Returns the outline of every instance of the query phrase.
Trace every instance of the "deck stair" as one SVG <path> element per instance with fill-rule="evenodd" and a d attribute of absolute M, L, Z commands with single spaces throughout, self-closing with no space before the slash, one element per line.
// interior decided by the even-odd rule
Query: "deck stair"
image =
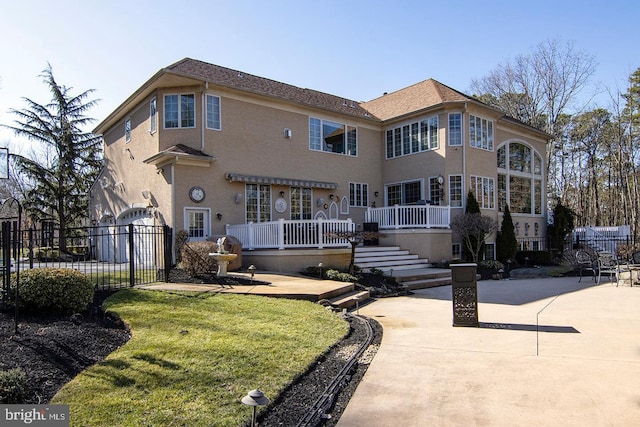
<path fill-rule="evenodd" d="M 441 269 L 433 268 L 428 259 L 420 259 L 418 255 L 411 254 L 397 246 L 360 246 L 356 247 L 355 258 L 355 263 L 361 270 L 372 269 L 372 268 L 381 270 L 386 274 L 395 277 L 398 283 L 405 285 L 409 291 L 411 290 L 451 284 L 451 271 L 448 269 Z"/>

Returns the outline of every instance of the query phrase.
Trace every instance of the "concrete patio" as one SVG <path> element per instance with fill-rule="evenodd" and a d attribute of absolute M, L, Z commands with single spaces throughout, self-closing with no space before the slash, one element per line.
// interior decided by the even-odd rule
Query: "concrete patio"
<path fill-rule="evenodd" d="M 589 278 L 579 283 L 577 277 L 516 280 L 480 281 L 478 286 L 480 327 L 452 327 L 451 286 L 418 290 L 406 297 L 380 299 L 359 309 L 360 314 L 376 319 L 384 328 L 382 345 L 338 423 L 339 427 L 382 426 L 620 426 L 640 425 L 640 287 L 619 286 L 605 281 L 598 286 Z"/>

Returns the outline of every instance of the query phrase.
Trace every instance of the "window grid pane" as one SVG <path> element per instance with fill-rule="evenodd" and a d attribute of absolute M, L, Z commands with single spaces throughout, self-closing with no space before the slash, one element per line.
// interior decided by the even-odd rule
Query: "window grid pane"
<path fill-rule="evenodd" d="M 181 95 L 181 113 L 180 111 L 181 119 L 181 127 L 195 127 L 195 99 L 194 95 Z"/>
<path fill-rule="evenodd" d="M 453 113 L 449 115 L 449 145 L 454 146 L 458 146 L 462 145 L 462 117 L 461 113 Z"/>
<path fill-rule="evenodd" d="M 216 96 L 207 95 L 207 128 L 218 130 L 222 129 L 221 128 L 220 115 L 220 98 Z"/>
<path fill-rule="evenodd" d="M 460 175 L 449 176 L 449 202 L 450 206 L 455 207 L 462 207 L 462 196 L 463 192 L 462 183 L 462 176 Z"/>
<path fill-rule="evenodd" d="M 178 122 L 178 112 L 179 108 L 178 103 L 178 95 L 166 95 L 165 98 L 164 112 L 165 122 L 165 128 L 177 128 L 179 123 Z"/>

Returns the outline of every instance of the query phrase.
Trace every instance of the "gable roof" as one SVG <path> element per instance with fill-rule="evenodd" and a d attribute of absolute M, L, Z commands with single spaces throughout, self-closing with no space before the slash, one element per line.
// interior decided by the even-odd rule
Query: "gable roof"
<path fill-rule="evenodd" d="M 102 133 L 112 126 L 128 112 L 131 104 L 135 104 L 159 87 L 190 85 L 200 82 L 205 82 L 231 89 L 327 111 L 368 120 L 378 123 L 393 119 L 397 119 L 448 103 L 463 102 L 471 102 L 499 112 L 500 111 L 433 79 L 426 80 L 366 102 L 358 102 L 341 97 L 314 90 L 299 87 L 190 58 L 185 58 L 160 70 L 131 95 L 115 110 L 95 128 L 94 133 Z M 549 137 L 546 133 L 511 118 L 510 122 L 526 127 Z"/>
<path fill-rule="evenodd" d="M 366 109 L 381 120 L 386 120 L 410 114 L 423 109 L 448 102 L 477 102 L 477 101 L 433 79 L 428 79 L 410 86 L 361 104 Z"/>
<path fill-rule="evenodd" d="M 352 116 L 376 120 L 359 103 L 352 100 L 305 88 L 301 88 L 262 77 L 189 58 L 185 58 L 165 68 L 164 71 L 212 83 L 217 85 L 300 104 Z"/>

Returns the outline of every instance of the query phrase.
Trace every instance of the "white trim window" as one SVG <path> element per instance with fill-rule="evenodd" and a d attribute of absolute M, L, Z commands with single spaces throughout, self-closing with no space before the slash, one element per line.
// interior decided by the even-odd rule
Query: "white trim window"
<path fill-rule="evenodd" d="M 353 207 L 368 207 L 368 184 L 364 183 L 359 183 L 349 182 L 349 205 Z"/>
<path fill-rule="evenodd" d="M 357 156 L 357 127 L 311 117 L 309 119 L 309 146 L 310 150 L 328 152 L 352 156 Z"/>
<path fill-rule="evenodd" d="M 438 177 L 429 177 L 429 199 L 433 205 L 440 205 L 442 202 L 441 197 L 442 199 L 442 185 L 438 181 Z"/>
<path fill-rule="evenodd" d="M 157 130 L 157 100 L 155 97 L 150 100 L 149 108 L 150 126 L 150 133 L 152 134 L 156 132 Z"/>
<path fill-rule="evenodd" d="M 484 150 L 493 151 L 494 145 L 494 131 L 493 122 L 487 119 L 471 115 L 469 117 L 469 124 L 470 146 Z"/>
<path fill-rule="evenodd" d="M 529 145 L 519 141 L 513 141 L 500 146 L 496 151 L 496 155 L 498 171 L 498 211 L 503 211 L 508 203 L 511 214 L 528 214 L 541 215 L 543 211 L 543 166 L 542 157 Z"/>
<path fill-rule="evenodd" d="M 402 205 L 414 205 L 423 199 L 423 179 L 403 182 L 385 185 L 386 193 L 386 202 L 387 206 Z"/>
<path fill-rule="evenodd" d="M 305 187 L 290 187 L 290 218 L 293 220 L 306 220 L 312 218 L 312 189 Z"/>
<path fill-rule="evenodd" d="M 448 116 L 448 142 L 449 146 L 463 146 L 463 118 L 462 113 L 450 113 Z"/>
<path fill-rule="evenodd" d="M 221 122 L 220 101 L 220 97 L 212 95 L 206 94 L 206 128 L 216 130 L 221 130 Z"/>
<path fill-rule="evenodd" d="M 418 122 L 417 122 L 386 130 L 386 159 L 437 149 L 439 147 L 438 130 L 438 116 L 433 116 Z"/>
<path fill-rule="evenodd" d="M 128 143 L 131 141 L 131 120 L 129 117 L 125 122 L 125 142 Z"/>
<path fill-rule="evenodd" d="M 164 129 L 179 128 L 191 128 L 195 127 L 195 119 L 196 115 L 195 106 L 195 94 L 170 94 L 164 96 Z"/>
<path fill-rule="evenodd" d="M 470 176 L 470 188 L 479 204 L 480 208 L 489 209 L 495 209 L 495 178 L 475 176 Z"/>
<path fill-rule="evenodd" d="M 464 192 L 463 185 L 463 179 L 462 175 L 449 175 L 449 205 L 452 207 L 463 207 L 463 196 Z"/>
<path fill-rule="evenodd" d="M 246 221 L 248 223 L 258 223 L 271 221 L 271 189 L 270 185 L 264 184 L 253 184 L 247 183 L 245 189 L 245 199 Z"/>
<path fill-rule="evenodd" d="M 195 241 L 204 241 L 210 234 L 210 213 L 209 209 L 195 208 L 184 208 L 184 214 L 185 228 L 189 235 L 190 240 Z"/>

